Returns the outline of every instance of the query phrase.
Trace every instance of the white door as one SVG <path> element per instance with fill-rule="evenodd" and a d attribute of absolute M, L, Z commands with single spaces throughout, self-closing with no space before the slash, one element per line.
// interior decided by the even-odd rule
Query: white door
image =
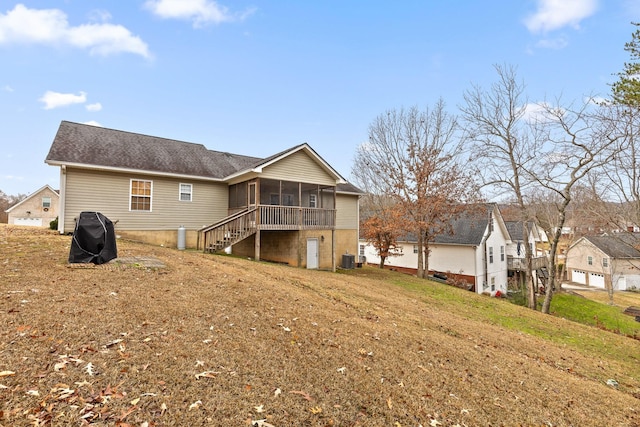
<path fill-rule="evenodd" d="M 595 287 L 601 288 L 605 288 L 605 284 L 604 275 L 602 274 L 590 273 L 589 276 L 589 285 Z"/>
<path fill-rule="evenodd" d="M 307 269 L 318 269 L 318 238 L 308 238 L 307 241 Z"/>
<path fill-rule="evenodd" d="M 586 284 L 586 273 L 583 271 L 573 270 L 572 272 L 572 276 L 571 280 L 574 282 L 581 284 Z"/>
<path fill-rule="evenodd" d="M 33 226 L 42 227 L 43 223 L 42 218 L 39 218 L 28 217 L 24 218 L 15 218 L 14 221 L 14 225 L 31 226 Z"/>

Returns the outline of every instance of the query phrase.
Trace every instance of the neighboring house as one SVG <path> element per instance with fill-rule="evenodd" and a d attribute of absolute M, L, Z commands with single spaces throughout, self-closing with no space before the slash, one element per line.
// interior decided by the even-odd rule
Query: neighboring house
<path fill-rule="evenodd" d="M 492 293 L 499 291 L 506 295 L 508 283 L 506 249 L 509 239 L 509 235 L 499 210 L 497 204 L 487 204 L 485 205 L 474 205 L 459 217 L 451 222 L 452 233 L 441 234 L 430 243 L 429 274 L 445 275 L 459 284 L 465 282 L 478 293 Z M 388 257 L 385 262 L 386 267 L 414 274 L 417 270 L 418 246 L 415 238 L 405 238 L 399 244 L 399 250 L 403 255 Z M 378 265 L 380 260 L 374 247 L 361 238 L 359 256 L 365 257 L 367 263 Z"/>
<path fill-rule="evenodd" d="M 59 199 L 59 193 L 48 185 L 45 185 L 5 211 L 8 213 L 8 224 L 41 227 L 49 227 L 51 221 L 55 220 L 58 215 Z"/>
<path fill-rule="evenodd" d="M 640 235 L 636 233 L 618 233 L 613 235 L 591 236 L 583 236 L 569 247 L 566 259 L 566 267 L 569 280 L 577 283 L 606 289 L 610 286 L 615 290 L 640 289 Z"/>
<path fill-rule="evenodd" d="M 46 159 L 46 163 L 60 168 L 60 210 L 59 232 L 68 233 L 74 231 L 75 221 L 81 211 L 99 211 L 114 222 L 117 236 L 176 247 L 181 232 L 186 246 L 216 252 L 230 247 L 234 254 L 310 268 L 333 269 L 342 253 L 356 253 L 358 241 L 358 214 L 360 190 L 348 183 L 307 144 L 302 144 L 265 159 L 209 150 L 203 145 L 62 121 Z"/>
<path fill-rule="evenodd" d="M 527 227 L 528 233 L 525 233 L 524 224 L 522 221 L 504 221 L 510 237 L 510 241 L 507 245 L 506 251 L 509 276 L 521 285 L 524 285 L 525 273 L 527 269 L 526 254 L 526 249 L 525 245 L 529 245 L 532 255 L 532 268 L 534 276 L 538 283 L 545 286 L 548 279 L 548 259 L 541 244 L 548 242 L 546 234 L 539 226 L 532 221 L 527 222 Z"/>

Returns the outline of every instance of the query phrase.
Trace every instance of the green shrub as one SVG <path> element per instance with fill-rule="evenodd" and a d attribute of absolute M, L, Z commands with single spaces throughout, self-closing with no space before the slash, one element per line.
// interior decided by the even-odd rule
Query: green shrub
<path fill-rule="evenodd" d="M 58 228 L 58 218 L 57 216 L 54 220 L 50 221 L 49 226 L 50 229 L 53 230 L 57 230 Z"/>

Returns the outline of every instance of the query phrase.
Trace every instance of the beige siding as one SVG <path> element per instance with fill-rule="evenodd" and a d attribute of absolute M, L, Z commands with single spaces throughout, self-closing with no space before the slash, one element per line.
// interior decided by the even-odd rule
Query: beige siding
<path fill-rule="evenodd" d="M 341 194 L 336 194 L 336 229 L 358 229 L 358 197 L 356 196 Z"/>
<path fill-rule="evenodd" d="M 226 184 L 213 183 L 195 180 L 152 177 L 132 174 L 112 173 L 67 168 L 66 181 L 65 232 L 74 231 L 75 219 L 81 211 L 99 211 L 116 223 L 116 230 L 166 230 L 177 229 L 181 224 L 188 229 L 196 229 L 214 222 L 226 216 L 228 201 L 228 189 Z M 152 212 L 129 211 L 130 183 L 131 179 L 149 180 L 153 182 L 152 191 Z M 179 183 L 192 184 L 193 194 L 191 202 L 179 202 Z"/>
<path fill-rule="evenodd" d="M 265 178 L 318 184 L 323 185 L 330 185 L 332 186 L 336 184 L 335 178 L 330 175 L 317 163 L 303 151 L 299 151 L 275 163 L 264 168 L 260 178 Z"/>

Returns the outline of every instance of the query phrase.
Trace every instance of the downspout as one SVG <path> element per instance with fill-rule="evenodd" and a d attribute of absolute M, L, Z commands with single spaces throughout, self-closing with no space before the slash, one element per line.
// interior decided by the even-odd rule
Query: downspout
<path fill-rule="evenodd" d="M 66 165 L 62 165 L 60 169 L 60 181 L 58 215 L 58 231 L 60 234 L 64 234 L 65 215 L 66 197 Z"/>

